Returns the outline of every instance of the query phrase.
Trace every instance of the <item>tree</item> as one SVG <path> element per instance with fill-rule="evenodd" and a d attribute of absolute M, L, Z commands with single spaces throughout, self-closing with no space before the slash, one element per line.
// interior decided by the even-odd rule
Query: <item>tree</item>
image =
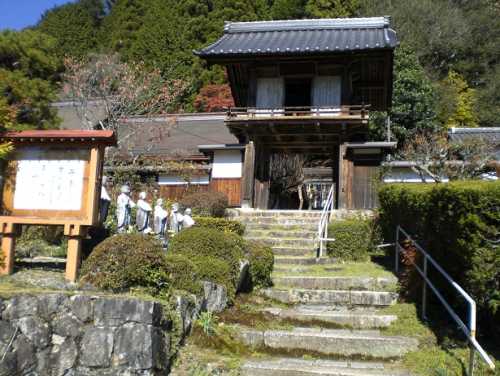
<path fill-rule="evenodd" d="M 308 0 L 305 8 L 307 16 L 315 18 L 341 18 L 352 17 L 357 11 L 359 7 L 359 0 Z"/>
<path fill-rule="evenodd" d="M 59 122 L 55 111 L 50 104 L 56 99 L 55 80 L 58 75 L 60 67 L 59 61 L 55 55 L 55 40 L 39 32 L 31 30 L 25 30 L 20 32 L 6 31 L 0 33 L 0 124 L 5 129 L 23 129 L 34 128 L 38 129 L 53 128 L 57 126 Z"/>
<path fill-rule="evenodd" d="M 156 127 L 145 129 L 141 127 L 123 126 L 128 117 L 137 115 L 148 116 L 156 114 L 161 114 L 174 110 L 178 104 L 179 97 L 185 89 L 186 83 L 179 80 L 168 80 L 162 77 L 158 69 L 148 70 L 143 63 L 125 63 L 120 61 L 119 56 L 115 55 L 94 55 L 86 60 L 80 60 L 68 58 L 65 61 L 66 72 L 64 76 L 64 89 L 69 98 L 74 101 L 77 113 L 82 123 L 82 128 L 89 129 L 103 129 L 112 130 L 118 133 L 119 146 L 122 151 L 126 151 L 130 142 L 138 132 L 149 133 L 150 141 L 158 140 L 168 132 L 168 125 L 160 124 Z M 94 123 L 95 100 L 101 102 L 105 112 L 105 119 L 98 124 Z"/>
<path fill-rule="evenodd" d="M 403 145 L 408 138 L 417 132 L 436 132 L 441 128 L 436 118 L 435 105 L 435 91 L 431 82 L 413 50 L 406 45 L 403 44 L 395 50 L 394 71 L 394 80 L 391 117 L 392 121 L 391 131 L 400 145 Z M 371 118 L 371 138 L 379 140 L 385 138 L 385 114 L 375 113 Z"/>
<path fill-rule="evenodd" d="M 99 27 L 104 16 L 104 3 L 100 0 L 80 0 L 74 3 L 70 3 L 55 7 L 45 13 L 37 26 L 37 29 L 55 38 L 57 42 L 57 52 L 60 57 L 68 56 L 75 56 L 80 57 L 84 56 L 90 52 L 97 50 L 98 44 Z"/>
<path fill-rule="evenodd" d="M 439 117 L 442 122 L 447 128 L 456 127 L 477 127 L 477 118 L 474 109 L 476 102 L 476 94 L 474 89 L 469 88 L 467 83 L 461 75 L 451 70 L 446 79 L 440 83 L 439 113 Z"/>
<path fill-rule="evenodd" d="M 308 0 L 275 0 L 272 5 L 270 9 L 270 14 L 273 20 L 277 20 L 290 19 L 302 19 L 305 15 L 305 6 Z"/>
<path fill-rule="evenodd" d="M 194 105 L 197 111 L 202 112 L 212 112 L 223 111 L 232 106 L 234 106 L 234 103 L 229 85 L 224 84 L 222 85 L 208 85 L 202 88 L 194 101 Z"/>

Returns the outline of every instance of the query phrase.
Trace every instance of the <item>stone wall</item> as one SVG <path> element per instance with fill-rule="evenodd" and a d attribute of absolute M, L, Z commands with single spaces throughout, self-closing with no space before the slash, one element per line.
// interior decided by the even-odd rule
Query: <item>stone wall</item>
<path fill-rule="evenodd" d="M 221 303 L 213 300 L 221 297 L 217 285 L 210 284 L 205 287 L 206 297 L 197 300 L 194 296 L 176 297 L 172 312 L 167 312 L 159 302 L 127 297 L 53 294 L 44 294 L 36 296 L 21 295 L 0 301 L 0 376 L 15 375 L 49 376 L 56 375 L 168 375 L 170 363 L 182 339 L 201 309 L 212 306 L 222 307 Z"/>

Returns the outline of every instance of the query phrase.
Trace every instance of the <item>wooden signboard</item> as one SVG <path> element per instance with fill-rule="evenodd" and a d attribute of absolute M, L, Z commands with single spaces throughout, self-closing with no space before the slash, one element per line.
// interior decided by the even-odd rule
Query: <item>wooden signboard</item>
<path fill-rule="evenodd" d="M 113 131 L 56 130 L 58 131 L 31 131 L 6 133 L 0 136 L 0 143 L 11 142 L 15 148 L 4 163 L 2 195 L 0 218 L 0 232 L 2 236 L 2 251 L 4 255 L 4 267 L 0 270 L 1 274 L 12 274 L 14 265 L 15 239 L 19 233 L 20 225 L 26 224 L 41 225 L 64 225 L 64 235 L 69 236 L 66 270 L 66 279 L 76 281 L 79 268 L 81 241 L 88 227 L 97 224 L 103 161 L 105 147 L 117 145 Z"/>

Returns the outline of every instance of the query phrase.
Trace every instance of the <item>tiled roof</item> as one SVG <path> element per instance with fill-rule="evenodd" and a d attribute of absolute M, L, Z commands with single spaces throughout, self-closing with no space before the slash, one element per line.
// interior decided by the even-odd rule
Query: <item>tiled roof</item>
<path fill-rule="evenodd" d="M 468 138 L 476 138 L 483 139 L 490 142 L 500 144 L 500 127 L 485 127 L 481 128 L 451 128 L 448 133 L 451 140 L 456 141 L 462 141 Z"/>
<path fill-rule="evenodd" d="M 241 56 L 248 55 L 296 55 L 319 54 L 358 50 L 392 49 L 398 44 L 395 31 L 390 28 L 389 17 L 374 17 L 370 18 L 320 19 L 280 21 L 234 22 L 226 23 L 223 36 L 214 43 L 194 53 L 200 56 L 206 58 Z"/>

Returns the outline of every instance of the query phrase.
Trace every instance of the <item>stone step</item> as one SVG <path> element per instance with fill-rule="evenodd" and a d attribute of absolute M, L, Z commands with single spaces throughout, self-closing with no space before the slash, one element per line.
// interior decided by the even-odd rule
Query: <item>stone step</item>
<path fill-rule="evenodd" d="M 311 258 L 315 258 L 316 254 L 316 250 L 312 246 L 310 247 L 298 247 L 290 246 L 292 247 L 280 246 L 271 246 L 273 251 L 274 256 L 303 256 Z"/>
<path fill-rule="evenodd" d="M 317 243 L 314 238 L 291 238 L 269 237 L 255 237 L 245 236 L 245 239 L 251 241 L 257 241 L 272 246 L 288 247 L 292 246 L 299 247 L 314 247 Z"/>
<path fill-rule="evenodd" d="M 265 217 L 254 217 L 250 218 L 238 218 L 239 221 L 245 224 L 266 224 L 284 226 L 307 226 L 316 227 L 318 226 L 319 218 L 317 219 L 313 218 L 309 219 L 299 218 L 287 218 Z"/>
<path fill-rule="evenodd" d="M 288 230 L 264 230 L 248 229 L 244 232 L 246 237 L 271 238 L 298 238 L 313 239 L 317 236 L 317 231 L 309 230 L 294 230 L 296 229 Z"/>
<path fill-rule="evenodd" d="M 257 330 L 238 327 L 236 331 L 238 338 L 249 347 L 258 348 L 267 348 L 277 352 L 281 351 L 285 353 L 296 352 L 342 357 L 362 357 L 374 359 L 392 359 L 401 357 L 408 352 L 418 349 L 418 339 L 396 336 L 382 336 L 378 330 L 355 330 L 308 328 L 295 328 L 291 330 Z"/>
<path fill-rule="evenodd" d="M 409 376 L 409 374 L 401 371 L 387 369 L 383 363 L 370 362 L 348 361 L 316 360 L 311 360 L 288 358 L 277 358 L 273 359 L 254 361 L 248 361 L 241 366 L 241 376 L 339 376 Z"/>
<path fill-rule="evenodd" d="M 396 277 L 390 278 L 392 277 L 358 277 L 312 276 L 281 276 L 279 277 L 273 277 L 273 283 L 278 286 L 285 288 L 319 289 L 344 290 L 382 291 L 387 289 L 394 290 L 397 285 L 397 281 Z"/>
<path fill-rule="evenodd" d="M 313 304 L 330 304 L 348 306 L 372 306 L 379 307 L 388 306 L 396 303 L 398 295 L 397 293 L 381 291 L 361 291 L 329 290 L 303 289 L 287 289 L 271 288 L 269 289 L 264 289 L 260 292 L 265 296 L 283 303 L 292 304 L 304 303 Z"/>
<path fill-rule="evenodd" d="M 275 250 L 275 257 L 274 261 L 275 269 L 276 271 L 278 266 L 288 267 L 288 265 L 300 265 L 304 266 L 317 265 L 334 265 L 338 262 L 336 259 L 324 257 L 319 259 L 311 255 L 309 252 L 307 256 L 278 256 Z M 308 250 L 314 255 L 315 253 L 314 251 Z"/>
<path fill-rule="evenodd" d="M 302 305 L 292 308 L 287 308 L 269 307 L 261 310 L 282 319 L 289 319 L 301 322 L 317 324 L 333 324 L 345 327 L 349 327 L 355 329 L 362 329 L 385 328 L 398 319 L 396 315 L 389 315 L 379 314 L 377 310 L 372 308 L 358 307 L 351 308 L 319 305 Z"/>
<path fill-rule="evenodd" d="M 255 223 L 246 223 L 246 230 L 249 231 L 255 230 L 264 231 L 268 230 L 269 231 L 306 231 L 314 233 L 318 232 L 317 231 L 317 227 L 318 227 L 317 223 L 306 225 L 289 225 L 269 224 Z"/>
<path fill-rule="evenodd" d="M 286 217 L 315 218 L 320 218 L 322 213 L 320 210 L 266 210 L 250 210 L 246 211 L 240 210 L 232 217 L 237 218 L 242 218 L 265 217 Z"/>

